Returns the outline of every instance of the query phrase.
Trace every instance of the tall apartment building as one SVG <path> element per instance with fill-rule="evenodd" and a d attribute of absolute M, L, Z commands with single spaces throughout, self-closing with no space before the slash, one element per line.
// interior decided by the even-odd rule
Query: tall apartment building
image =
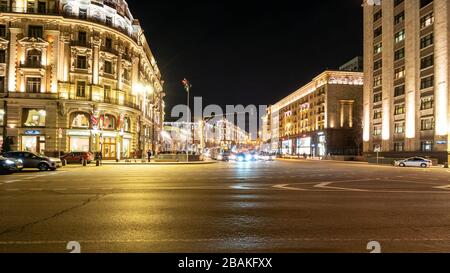
<path fill-rule="evenodd" d="M 442 162 L 448 160 L 450 149 L 449 143 L 450 113 L 449 87 L 450 29 L 450 2 L 446 0 L 382 0 L 380 5 L 372 4 L 377 1 L 364 1 L 364 75 L 366 82 L 364 89 L 364 109 L 363 128 L 364 151 L 369 154 L 379 151 L 383 155 L 387 157 L 426 156 L 437 158 Z"/>
<path fill-rule="evenodd" d="M 325 71 L 310 82 L 285 98 L 268 108 L 267 115 L 263 117 L 263 126 L 262 139 L 264 143 L 263 149 L 269 152 L 276 152 L 286 155 L 309 155 L 321 157 L 328 155 L 356 155 L 360 153 L 362 144 L 361 133 L 361 128 L 363 84 L 363 72 L 335 71 Z"/>
<path fill-rule="evenodd" d="M 60 152 L 82 151 L 103 152 L 104 158 L 118 159 L 130 157 L 137 153 L 151 149 L 157 151 L 161 145 L 161 134 L 164 118 L 163 83 L 160 71 L 138 20 L 134 19 L 125 0 L 1 0 L 0 8 L 0 124 L 4 129 L 0 140 L 7 139 L 13 150 L 23 150 L 51 155 Z"/>

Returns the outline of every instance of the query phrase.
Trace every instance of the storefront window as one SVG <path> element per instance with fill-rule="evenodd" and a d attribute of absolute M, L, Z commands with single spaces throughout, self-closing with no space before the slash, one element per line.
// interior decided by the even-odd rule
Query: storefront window
<path fill-rule="evenodd" d="M 297 139 L 297 154 L 302 155 L 306 154 L 307 156 L 311 155 L 311 137 L 305 137 L 307 138 L 303 138 Z"/>
<path fill-rule="evenodd" d="M 22 136 L 22 150 L 24 151 L 41 154 L 45 154 L 45 136 Z"/>
<path fill-rule="evenodd" d="M 24 126 L 27 127 L 45 127 L 46 125 L 46 116 L 47 114 L 45 110 L 31 109 L 24 109 L 24 121 L 25 119 Z"/>
<path fill-rule="evenodd" d="M 81 137 L 73 136 L 71 137 L 70 138 L 70 151 L 73 152 L 89 152 L 90 142 L 90 138 L 88 137 Z"/>
<path fill-rule="evenodd" d="M 115 130 L 116 128 L 116 121 L 115 117 L 114 117 L 110 115 L 105 115 L 103 121 L 103 129 L 110 130 Z"/>
<path fill-rule="evenodd" d="M 71 128 L 82 128 L 87 129 L 90 127 L 89 116 L 85 113 L 75 113 L 72 116 Z"/>

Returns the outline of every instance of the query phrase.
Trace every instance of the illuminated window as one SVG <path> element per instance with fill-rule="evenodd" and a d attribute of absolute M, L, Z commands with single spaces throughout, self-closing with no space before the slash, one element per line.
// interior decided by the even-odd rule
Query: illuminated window
<path fill-rule="evenodd" d="M 378 54 L 382 52 L 382 43 L 379 43 L 375 45 L 374 48 L 374 54 Z"/>
<path fill-rule="evenodd" d="M 88 129 L 90 126 L 89 115 L 85 113 L 81 113 L 80 112 L 72 114 L 72 118 L 71 127 L 74 128 L 79 128 Z"/>
<path fill-rule="evenodd" d="M 405 114 L 405 104 L 397 104 L 399 105 L 395 105 L 394 115 L 400 115 Z"/>
<path fill-rule="evenodd" d="M 45 110 L 41 109 L 24 109 L 23 112 L 23 116 L 24 124 L 23 122 L 24 127 L 45 127 L 46 125 L 46 116 L 47 114 Z"/>
<path fill-rule="evenodd" d="M 5 111 L 2 109 L 0 109 L 0 125 L 3 126 L 4 124 L 4 119 Z"/>
<path fill-rule="evenodd" d="M 405 40 L 405 31 L 403 30 L 400 31 L 395 34 L 395 43 L 398 43 Z"/>
<path fill-rule="evenodd" d="M 381 119 L 382 117 L 382 109 L 378 109 L 374 110 L 374 119 Z"/>
<path fill-rule="evenodd" d="M 430 97 L 425 97 L 421 99 L 421 110 L 423 110 L 432 109 L 434 106 L 434 97 L 432 96 L 428 96 Z"/>
<path fill-rule="evenodd" d="M 397 122 L 399 123 L 395 123 L 394 128 L 395 135 L 396 134 L 401 134 L 405 133 L 405 122 Z"/>
<path fill-rule="evenodd" d="M 394 79 L 397 80 L 405 77 L 405 67 L 403 67 L 395 69 L 395 72 Z"/>
<path fill-rule="evenodd" d="M 421 18 L 420 23 L 420 25 L 422 29 L 432 25 L 434 22 L 434 13 L 430 13 Z"/>
<path fill-rule="evenodd" d="M 421 144 L 421 151 L 428 152 L 434 151 L 433 150 L 433 143 L 434 145 L 433 141 L 422 141 Z"/>
<path fill-rule="evenodd" d="M 381 136 L 382 134 L 382 127 L 377 125 L 378 126 L 374 126 L 374 128 L 373 135 L 376 136 Z"/>
<path fill-rule="evenodd" d="M 403 152 L 404 150 L 404 146 L 405 146 L 404 142 L 397 142 L 395 143 L 394 144 L 394 151 L 397 152 Z"/>
<path fill-rule="evenodd" d="M 435 126 L 434 128 L 434 118 L 425 118 L 427 119 L 422 119 L 421 122 L 421 130 L 423 131 L 427 131 L 434 130 Z"/>
<path fill-rule="evenodd" d="M 103 129 L 108 130 L 115 130 L 116 128 L 116 118 L 114 116 L 110 115 L 105 115 L 103 119 Z"/>
<path fill-rule="evenodd" d="M 382 85 L 382 76 L 380 75 L 375 77 L 374 78 L 374 87 L 378 87 Z"/>
<path fill-rule="evenodd" d="M 77 84 L 77 89 L 76 96 L 79 97 L 86 97 L 86 82 L 82 81 L 78 81 Z"/>

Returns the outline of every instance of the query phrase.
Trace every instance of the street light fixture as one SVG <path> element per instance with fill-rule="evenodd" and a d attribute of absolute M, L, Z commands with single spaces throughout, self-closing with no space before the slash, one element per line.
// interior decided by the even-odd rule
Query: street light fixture
<path fill-rule="evenodd" d="M 191 120 L 190 111 L 190 90 L 192 87 L 192 86 L 189 81 L 186 78 L 182 80 L 182 83 L 184 88 L 187 93 L 187 126 L 189 126 Z M 189 138 L 187 138 L 186 141 L 186 150 L 187 164 L 189 161 Z"/>

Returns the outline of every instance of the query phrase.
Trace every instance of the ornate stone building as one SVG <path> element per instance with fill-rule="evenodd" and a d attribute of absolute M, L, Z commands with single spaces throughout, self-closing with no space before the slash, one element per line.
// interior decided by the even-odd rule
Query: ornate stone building
<path fill-rule="evenodd" d="M 160 72 L 139 22 L 132 16 L 125 1 L 119 0 L 1 0 L 0 6 L 0 89 L 2 100 L 0 115 L 8 141 L 12 143 L 12 150 L 23 150 L 49 154 L 73 151 L 102 151 L 104 158 L 117 159 L 127 158 L 147 150 L 159 150 L 164 116 L 163 85 Z"/>

